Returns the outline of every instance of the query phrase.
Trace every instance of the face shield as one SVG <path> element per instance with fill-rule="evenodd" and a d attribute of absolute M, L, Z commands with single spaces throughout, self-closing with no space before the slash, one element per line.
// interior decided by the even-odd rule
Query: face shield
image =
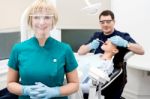
<path fill-rule="evenodd" d="M 21 17 L 20 24 L 21 40 L 22 41 L 23 41 L 33 36 L 33 32 L 32 34 L 29 29 L 30 29 L 28 25 L 28 16 L 29 12 L 29 8 L 30 7 L 26 8 Z"/>

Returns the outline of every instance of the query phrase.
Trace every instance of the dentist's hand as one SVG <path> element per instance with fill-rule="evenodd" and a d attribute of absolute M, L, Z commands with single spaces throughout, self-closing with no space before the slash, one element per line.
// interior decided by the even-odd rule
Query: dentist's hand
<path fill-rule="evenodd" d="M 98 39 L 93 40 L 90 44 L 89 42 L 88 46 L 91 50 L 92 49 L 97 49 L 100 43 Z"/>
<path fill-rule="evenodd" d="M 128 43 L 128 41 L 124 40 L 122 37 L 118 36 L 115 36 L 111 37 L 107 40 L 109 40 L 115 45 L 121 47 L 127 47 Z"/>
<path fill-rule="evenodd" d="M 49 87 L 40 82 L 38 82 L 35 84 L 39 87 L 36 89 L 35 90 L 39 93 L 36 95 L 36 99 L 47 99 L 60 96 L 60 88 L 58 87 Z"/>

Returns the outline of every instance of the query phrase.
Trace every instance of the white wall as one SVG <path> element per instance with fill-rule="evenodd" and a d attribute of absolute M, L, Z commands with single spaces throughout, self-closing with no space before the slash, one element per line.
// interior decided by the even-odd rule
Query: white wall
<path fill-rule="evenodd" d="M 15 28 L 20 26 L 20 18 L 25 8 L 35 0 L 0 0 L 0 10 L 1 14 L 0 21 L 0 30 L 11 28 Z"/>
<path fill-rule="evenodd" d="M 135 38 L 136 41 L 144 47 L 145 51 L 146 52 L 144 56 L 140 56 L 141 58 L 141 63 L 143 63 L 143 65 L 150 65 L 149 58 L 150 60 L 150 44 L 149 46 L 150 39 L 149 34 L 150 36 L 150 12 L 149 14 L 150 5 L 149 7 L 150 1 L 148 0 L 111 0 L 111 8 L 114 12 L 116 17 L 116 29 L 127 32 L 129 32 L 133 38 Z"/>
<path fill-rule="evenodd" d="M 139 44 L 143 46 L 145 51 L 145 55 L 141 56 L 140 55 L 136 55 L 132 57 L 128 61 L 127 69 L 128 77 L 128 82 L 125 88 L 124 93 L 123 95 L 128 99 L 150 99 L 150 82 L 150 76 L 149 76 L 147 71 L 150 71 L 150 60 L 149 62 L 150 56 L 150 44 L 149 46 L 150 39 L 149 34 L 150 36 L 150 12 L 149 14 L 150 5 L 149 7 L 150 1 L 148 0 L 111 0 L 111 8 L 115 14 L 116 20 L 116 29 L 118 29 L 118 30 L 130 33 L 130 34 Z"/>
<path fill-rule="evenodd" d="M 63 29 L 61 28 L 66 29 L 98 29 L 99 27 L 99 23 L 98 14 L 96 15 L 89 15 L 86 13 L 80 10 L 83 8 L 87 6 L 84 0 L 56 0 L 56 5 L 58 9 L 59 15 L 59 19 L 58 28 Z M 101 8 L 101 10 L 106 9 L 110 9 L 110 0 L 89 0 L 93 5 L 93 2 L 91 1 L 97 1 L 102 3 Z"/>

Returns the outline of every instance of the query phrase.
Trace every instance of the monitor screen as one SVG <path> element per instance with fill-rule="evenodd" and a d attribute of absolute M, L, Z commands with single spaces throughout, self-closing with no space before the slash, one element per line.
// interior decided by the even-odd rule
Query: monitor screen
<path fill-rule="evenodd" d="M 14 31 L 16 32 L 0 32 L 0 60 L 6 59 L 9 58 L 11 50 L 14 44 L 21 41 L 20 38 L 21 38 L 20 33 L 19 31 Z"/>
<path fill-rule="evenodd" d="M 62 29 L 61 32 L 61 41 L 66 43 L 70 44 L 70 45 L 75 53 L 76 51 L 77 53 L 77 51 L 81 45 L 88 42 L 90 38 L 95 32 L 100 31 L 99 29 Z"/>

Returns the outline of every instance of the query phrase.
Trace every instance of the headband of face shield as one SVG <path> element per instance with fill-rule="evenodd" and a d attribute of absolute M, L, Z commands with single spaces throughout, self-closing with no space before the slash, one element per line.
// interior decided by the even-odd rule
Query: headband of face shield
<path fill-rule="evenodd" d="M 53 18 L 54 15 L 48 15 L 36 14 L 30 14 L 32 15 L 28 15 L 30 16 L 37 20 L 41 20 L 41 19 L 45 20 L 49 20 Z"/>

